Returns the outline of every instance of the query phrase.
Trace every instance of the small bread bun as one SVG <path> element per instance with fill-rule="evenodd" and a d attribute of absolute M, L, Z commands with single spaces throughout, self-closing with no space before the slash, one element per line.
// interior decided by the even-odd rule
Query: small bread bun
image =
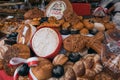
<path fill-rule="evenodd" d="M 88 29 L 84 28 L 80 30 L 80 34 L 82 35 L 86 35 L 89 34 L 89 33 Z"/>
<path fill-rule="evenodd" d="M 92 30 L 94 27 L 94 23 L 92 23 L 89 19 L 85 19 L 84 18 L 83 23 L 88 30 Z"/>
<path fill-rule="evenodd" d="M 77 22 L 79 23 L 73 25 L 72 28 L 74 29 L 81 30 L 84 26 L 85 25 L 81 22 Z"/>
<path fill-rule="evenodd" d="M 33 20 L 29 23 L 34 26 L 40 25 L 40 24 L 39 20 Z"/>
<path fill-rule="evenodd" d="M 53 23 L 57 21 L 56 17 L 52 16 L 48 18 L 48 22 L 51 23 Z"/>
<path fill-rule="evenodd" d="M 70 23 L 68 22 L 64 22 L 62 26 L 63 29 L 68 29 L 70 27 Z"/>
<path fill-rule="evenodd" d="M 79 16 L 77 17 L 81 20 L 83 20 L 83 16 Z"/>
<path fill-rule="evenodd" d="M 59 19 L 61 20 L 57 20 L 56 23 L 57 23 L 61 26 L 65 21 L 64 19 Z"/>

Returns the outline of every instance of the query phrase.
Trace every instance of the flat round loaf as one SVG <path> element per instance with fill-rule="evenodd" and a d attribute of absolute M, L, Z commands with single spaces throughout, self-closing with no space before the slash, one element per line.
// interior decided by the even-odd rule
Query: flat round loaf
<path fill-rule="evenodd" d="M 26 59 L 30 57 L 30 52 L 29 48 L 25 45 L 21 44 L 15 44 L 9 48 L 3 57 L 3 61 L 4 65 L 3 67 L 7 74 L 11 76 L 13 76 L 15 69 L 16 71 L 17 66 L 13 67 L 11 67 L 9 66 L 9 62 L 12 58 L 17 57 L 18 57 Z"/>
<path fill-rule="evenodd" d="M 82 51 L 82 50 L 85 46 L 85 42 L 83 37 L 82 36 L 78 34 L 79 35 L 72 35 L 64 39 L 63 44 L 64 48 L 68 51 L 73 52 L 78 52 Z"/>

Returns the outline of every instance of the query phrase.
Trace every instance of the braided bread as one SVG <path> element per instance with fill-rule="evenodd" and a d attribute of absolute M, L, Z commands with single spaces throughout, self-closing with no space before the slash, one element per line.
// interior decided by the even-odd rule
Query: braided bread
<path fill-rule="evenodd" d="M 94 79 L 95 80 L 113 80 L 113 78 L 109 75 L 103 72 L 101 72 L 101 73 L 96 75 Z"/>
<path fill-rule="evenodd" d="M 63 54 L 58 54 L 53 60 L 53 65 L 62 65 L 66 63 L 68 59 L 68 57 Z"/>
<path fill-rule="evenodd" d="M 102 71 L 103 67 L 101 64 L 100 60 L 100 56 L 96 54 L 89 54 L 87 55 L 83 58 L 83 59 L 79 61 L 74 64 L 73 69 L 77 77 L 84 77 L 89 78 L 95 76 L 97 74 Z"/>

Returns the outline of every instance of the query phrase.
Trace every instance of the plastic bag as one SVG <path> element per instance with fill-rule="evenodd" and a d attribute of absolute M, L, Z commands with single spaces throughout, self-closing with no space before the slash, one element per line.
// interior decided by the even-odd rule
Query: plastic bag
<path fill-rule="evenodd" d="M 98 7 L 93 11 L 93 16 L 99 17 L 103 17 L 107 15 L 107 8 L 99 7 Z"/>
<path fill-rule="evenodd" d="M 108 68 L 115 73 L 120 73 L 120 46 L 118 41 L 116 41 L 109 36 L 108 33 L 105 32 L 105 39 L 104 43 L 105 43 L 102 50 L 102 55 L 101 53 L 102 57 L 102 62 L 105 68 L 106 67 Z"/>

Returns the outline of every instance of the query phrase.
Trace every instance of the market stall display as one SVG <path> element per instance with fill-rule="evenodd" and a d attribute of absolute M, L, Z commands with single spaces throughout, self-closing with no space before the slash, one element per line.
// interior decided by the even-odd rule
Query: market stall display
<path fill-rule="evenodd" d="M 4 20 L 0 19 L 0 27 L 1 27 L 0 31 L 5 34 L 4 37 L 1 38 L 0 43 L 0 69 L 5 71 L 7 75 L 11 76 L 13 79 L 8 78 L 11 80 L 66 80 L 119 80 L 120 76 L 120 58 L 119 54 L 120 46 L 120 41 L 119 37 L 120 35 L 120 31 L 116 29 L 116 25 L 112 22 L 110 20 L 109 16 L 99 17 L 98 16 L 87 18 L 87 19 L 82 16 L 78 16 L 73 10 L 71 3 L 67 0 L 51 0 L 51 1 L 46 8 L 45 12 L 40 10 L 37 8 L 32 9 L 27 11 L 24 15 L 24 20 L 12 18 L 10 19 L 5 18 Z M 3 76 L 1 75 L 0 74 L 0 79 L 5 80 Z"/>

